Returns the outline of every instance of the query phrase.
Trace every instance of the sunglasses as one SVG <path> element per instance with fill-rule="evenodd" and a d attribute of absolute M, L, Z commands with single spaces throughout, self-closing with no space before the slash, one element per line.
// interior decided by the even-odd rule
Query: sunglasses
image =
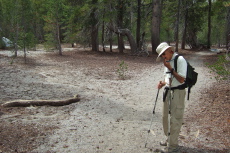
<path fill-rule="evenodd" d="M 167 50 L 163 53 L 162 53 L 160 57 L 162 57 L 164 54 L 165 56 L 165 54 Z"/>
<path fill-rule="evenodd" d="M 165 55 L 165 52 L 161 54 L 161 56 Z"/>
<path fill-rule="evenodd" d="M 170 50 L 167 50 L 163 53 L 162 53 L 160 57 L 163 57 L 161 56 L 166 55 L 166 52 Z"/>

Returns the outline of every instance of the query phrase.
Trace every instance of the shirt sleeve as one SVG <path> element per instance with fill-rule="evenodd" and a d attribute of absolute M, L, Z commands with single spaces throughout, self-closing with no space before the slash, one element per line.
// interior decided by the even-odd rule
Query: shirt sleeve
<path fill-rule="evenodd" d="M 184 60 L 183 56 L 179 56 L 177 62 L 177 73 L 182 77 L 186 78 L 187 72 L 187 63 L 185 59 Z"/>

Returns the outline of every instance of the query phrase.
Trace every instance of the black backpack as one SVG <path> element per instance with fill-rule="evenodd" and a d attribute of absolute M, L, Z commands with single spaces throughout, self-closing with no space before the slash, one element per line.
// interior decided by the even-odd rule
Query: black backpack
<path fill-rule="evenodd" d="M 194 86 L 195 85 L 197 81 L 198 73 L 194 71 L 196 69 L 192 67 L 189 62 L 185 61 L 187 62 L 187 72 L 186 76 L 185 83 L 180 86 L 183 86 L 184 88 L 188 88 L 188 91 L 187 100 L 189 100 L 189 96 L 192 86 Z M 174 63 L 174 67 L 176 72 L 177 72 L 177 60 L 179 56 L 182 56 L 180 55 L 176 55 Z"/>

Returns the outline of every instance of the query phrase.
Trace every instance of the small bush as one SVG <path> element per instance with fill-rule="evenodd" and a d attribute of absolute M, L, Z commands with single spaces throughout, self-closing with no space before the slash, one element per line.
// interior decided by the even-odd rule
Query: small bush
<path fill-rule="evenodd" d="M 223 80 L 229 79 L 230 77 L 229 78 L 230 74 L 230 68 L 229 70 L 230 62 L 230 61 L 226 60 L 226 55 L 219 55 L 217 61 L 211 64 L 212 63 L 209 63 L 207 64 L 209 68 L 213 71 L 218 74 L 216 77 L 216 78 L 218 81 Z"/>
<path fill-rule="evenodd" d="M 126 73 L 128 69 L 128 65 L 123 61 L 119 64 L 119 69 L 118 67 L 117 71 L 119 78 L 124 80 L 126 75 Z"/>
<path fill-rule="evenodd" d="M 0 49 L 5 49 L 6 47 L 6 46 L 1 37 L 0 38 Z"/>

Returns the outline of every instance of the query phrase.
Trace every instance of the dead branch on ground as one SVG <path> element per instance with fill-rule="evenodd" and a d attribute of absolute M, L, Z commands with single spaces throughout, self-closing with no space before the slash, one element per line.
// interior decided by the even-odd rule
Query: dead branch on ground
<path fill-rule="evenodd" d="M 19 100 L 9 101 L 2 104 L 3 107 L 20 107 L 37 106 L 42 106 L 46 105 L 53 106 L 62 106 L 67 105 L 77 102 L 81 101 L 80 100 L 80 99 L 78 95 L 75 95 L 73 98 L 60 100 Z"/>

